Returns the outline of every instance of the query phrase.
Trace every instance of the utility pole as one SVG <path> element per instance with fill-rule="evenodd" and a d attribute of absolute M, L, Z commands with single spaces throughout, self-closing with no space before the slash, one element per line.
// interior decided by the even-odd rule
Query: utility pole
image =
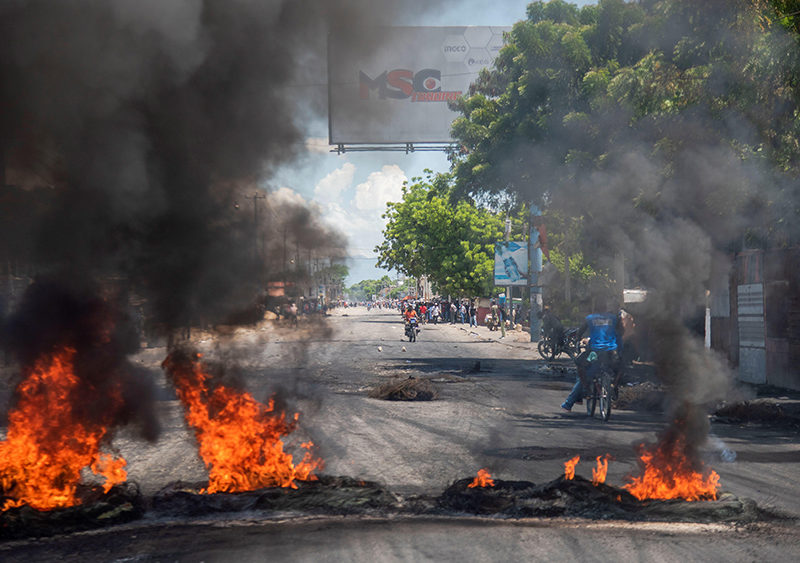
<path fill-rule="evenodd" d="M 254 260 L 258 261 L 259 254 L 258 249 L 258 200 L 266 199 L 266 195 L 262 194 L 260 195 L 256 193 L 251 196 L 245 196 L 246 199 L 252 199 L 254 208 L 254 217 L 253 222 L 254 226 L 253 239 L 253 244 Z"/>
<path fill-rule="evenodd" d="M 542 289 L 539 284 L 538 275 L 541 268 L 541 250 L 535 246 L 539 239 L 539 233 L 537 227 L 541 220 L 541 212 L 537 206 L 531 203 L 530 207 L 529 228 L 529 278 L 530 312 L 530 342 L 538 342 L 540 334 L 540 321 L 539 314 L 542 309 Z"/>
<path fill-rule="evenodd" d="M 564 237 L 564 244 L 563 244 L 565 259 L 564 284 L 564 297 L 565 303 L 570 304 L 571 302 L 571 275 L 570 271 L 571 253 L 572 248 L 571 243 L 571 236 L 572 227 L 569 221 L 567 222 Z"/>
<path fill-rule="evenodd" d="M 288 294 L 287 293 L 287 228 L 288 228 L 286 223 L 284 223 L 283 228 L 283 266 L 282 270 L 283 276 L 283 287 L 284 295 Z"/>
<path fill-rule="evenodd" d="M 513 286 L 509 284 L 506 289 L 505 309 L 502 322 L 505 322 L 506 318 L 510 318 L 513 307 L 512 298 Z M 505 221 L 505 241 L 508 243 L 510 239 L 511 225 L 511 220 L 509 216 L 509 211 L 508 208 Z"/>

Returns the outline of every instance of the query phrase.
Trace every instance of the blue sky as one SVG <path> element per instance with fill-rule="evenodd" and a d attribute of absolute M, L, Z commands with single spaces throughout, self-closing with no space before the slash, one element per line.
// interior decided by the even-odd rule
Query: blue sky
<path fill-rule="evenodd" d="M 317 119 L 308 124 L 306 146 L 309 152 L 299 160 L 282 168 L 269 183 L 269 188 L 287 197 L 300 198 L 319 206 L 326 220 L 348 235 L 350 260 L 348 264 L 351 273 L 346 283 L 352 284 L 364 279 L 374 279 L 388 273 L 376 267 L 374 247 L 381 242 L 384 222 L 380 217 L 386 208 L 386 202 L 399 200 L 403 182 L 417 176 L 422 176 L 426 168 L 436 171 L 446 171 L 449 166 L 444 153 L 420 152 L 410 154 L 382 152 L 336 154 L 329 152 L 327 119 Z M 465 0 L 451 3 L 446 10 L 421 17 L 410 13 L 406 21 L 398 21 L 396 25 L 435 26 L 487 25 L 494 26 L 508 26 L 524 18 L 527 0 Z M 578 6 L 592 2 L 577 1 Z"/>

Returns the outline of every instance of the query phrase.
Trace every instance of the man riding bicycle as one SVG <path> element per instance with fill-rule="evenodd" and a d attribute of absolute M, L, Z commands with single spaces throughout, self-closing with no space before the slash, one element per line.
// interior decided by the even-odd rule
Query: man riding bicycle
<path fill-rule="evenodd" d="M 620 357 L 619 353 L 622 340 L 622 325 L 618 314 L 606 312 L 604 313 L 593 313 L 587 316 L 578 333 L 578 338 L 581 339 L 585 333 L 589 331 L 589 343 L 586 350 L 576 358 L 577 372 L 576 382 L 571 392 L 561 407 L 566 411 L 571 411 L 573 405 L 584 397 L 587 385 L 592 379 L 596 370 L 604 364 L 610 367 L 615 372 L 614 393 L 618 384 L 621 373 Z M 608 311 L 614 308 L 609 301 Z"/>

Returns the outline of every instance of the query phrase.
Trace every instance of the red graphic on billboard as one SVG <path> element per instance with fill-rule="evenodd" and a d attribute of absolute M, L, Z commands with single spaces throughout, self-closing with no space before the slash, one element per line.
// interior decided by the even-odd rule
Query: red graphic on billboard
<path fill-rule="evenodd" d="M 441 71 L 437 69 L 426 68 L 417 72 L 407 69 L 396 69 L 384 72 L 374 78 L 372 78 L 363 71 L 359 71 L 359 95 L 362 100 L 370 99 L 371 92 L 376 91 L 378 99 L 409 99 L 413 102 L 438 102 L 455 100 L 463 93 L 459 91 L 442 91 L 441 84 Z"/>

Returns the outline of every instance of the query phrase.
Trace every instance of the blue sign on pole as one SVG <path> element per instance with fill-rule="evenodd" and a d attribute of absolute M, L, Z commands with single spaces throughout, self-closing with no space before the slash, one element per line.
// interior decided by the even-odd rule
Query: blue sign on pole
<path fill-rule="evenodd" d="M 524 286 L 528 284 L 526 268 L 528 261 L 528 246 L 527 242 L 506 241 L 495 243 L 495 253 L 494 284 L 498 286 Z"/>

